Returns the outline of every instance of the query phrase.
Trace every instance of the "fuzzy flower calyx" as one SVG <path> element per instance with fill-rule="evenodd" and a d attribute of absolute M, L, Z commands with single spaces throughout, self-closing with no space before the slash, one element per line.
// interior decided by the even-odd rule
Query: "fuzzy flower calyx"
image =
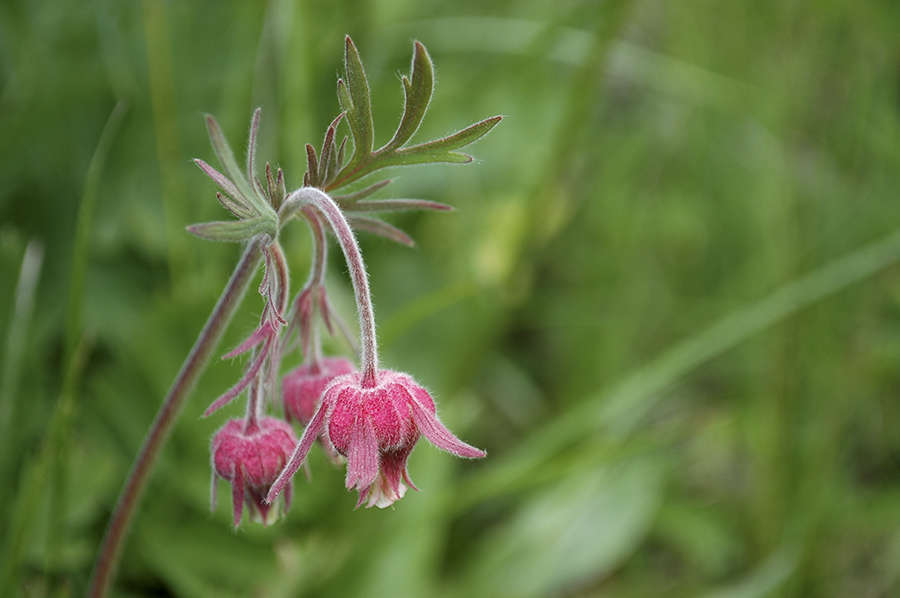
<path fill-rule="evenodd" d="M 216 508 L 217 476 L 231 482 L 232 490 L 234 524 L 237 528 L 240 524 L 244 503 L 249 508 L 252 515 L 257 516 L 267 525 L 278 516 L 278 508 L 265 500 L 268 491 L 287 461 L 296 443 L 296 437 L 291 426 L 282 420 L 270 417 L 264 417 L 249 425 L 243 420 L 231 419 L 214 435 L 212 443 L 212 466 L 213 470 L 211 504 L 212 511 Z M 289 508 L 292 495 L 292 487 L 289 481 L 284 494 L 284 511 Z"/>
<path fill-rule="evenodd" d="M 365 502 L 367 507 L 376 506 L 383 508 L 402 498 L 408 486 L 416 489 L 407 472 L 407 460 L 418 439 L 423 436 L 439 448 L 466 458 L 483 458 L 486 453 L 461 441 L 440 422 L 436 415 L 435 403 L 427 391 L 416 383 L 409 375 L 388 370 L 380 370 L 374 384 L 369 384 L 360 372 L 339 376 L 325 389 L 320 405 L 305 431 L 287 466 L 272 486 L 267 499 L 271 501 L 286 486 L 305 459 L 316 437 L 322 432 L 336 453 L 346 457 L 348 465 L 345 487 L 359 491 L 358 507 Z"/>

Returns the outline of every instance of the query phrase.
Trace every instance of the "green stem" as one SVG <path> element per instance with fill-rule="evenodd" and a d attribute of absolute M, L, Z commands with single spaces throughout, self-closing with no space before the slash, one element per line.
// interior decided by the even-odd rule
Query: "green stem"
<path fill-rule="evenodd" d="M 123 541 L 155 461 L 176 420 L 185 399 L 205 367 L 211 354 L 221 337 L 231 317 L 239 304 L 260 261 L 260 243 L 255 238 L 247 247 L 220 298 L 181 369 L 158 412 L 139 452 L 110 520 L 95 563 L 88 594 L 89 598 L 101 598 L 105 596 L 121 551 Z"/>

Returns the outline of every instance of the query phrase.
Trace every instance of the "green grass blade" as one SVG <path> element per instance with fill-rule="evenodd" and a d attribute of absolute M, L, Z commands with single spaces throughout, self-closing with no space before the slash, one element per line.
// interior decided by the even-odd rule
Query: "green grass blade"
<path fill-rule="evenodd" d="M 515 450 L 471 479 L 457 496 L 457 507 L 461 508 L 489 497 L 503 494 L 517 488 L 545 460 L 561 449 L 594 434 L 605 433 L 620 441 L 636 429 L 643 417 L 661 397 L 661 393 L 674 385 L 680 379 L 701 365 L 733 348 L 776 323 L 853 284 L 861 281 L 900 261 L 900 230 L 847 256 L 839 259 L 777 290 L 758 302 L 732 312 L 701 332 L 679 343 L 611 388 L 584 401 L 538 430 Z"/>

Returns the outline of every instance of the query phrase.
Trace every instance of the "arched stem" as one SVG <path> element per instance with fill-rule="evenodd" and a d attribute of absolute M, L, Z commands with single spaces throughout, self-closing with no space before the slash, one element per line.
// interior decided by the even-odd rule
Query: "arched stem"
<path fill-rule="evenodd" d="M 377 385 L 377 375 L 378 363 L 374 313 L 365 266 L 354 233 L 338 205 L 325 192 L 313 187 L 304 187 L 291 193 L 281 208 L 282 214 L 299 209 L 306 205 L 312 206 L 322 214 L 334 232 L 346 259 L 354 290 L 360 327 L 362 384 L 369 387 Z"/>
<path fill-rule="evenodd" d="M 325 278 L 327 254 L 327 247 L 325 235 L 321 222 L 315 210 L 310 207 L 305 207 L 300 210 L 309 224 L 313 239 L 313 255 L 312 266 L 307 286 L 323 285 Z"/>

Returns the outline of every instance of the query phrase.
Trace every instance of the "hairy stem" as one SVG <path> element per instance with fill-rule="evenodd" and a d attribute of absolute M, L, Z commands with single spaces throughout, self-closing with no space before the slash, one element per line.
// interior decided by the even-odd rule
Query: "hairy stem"
<path fill-rule="evenodd" d="M 279 367 L 282 360 L 283 348 L 278 336 L 282 324 L 286 323 L 284 317 L 289 305 L 289 275 L 286 258 L 279 243 L 275 242 L 269 248 L 273 270 L 275 287 L 270 302 L 274 306 L 275 312 L 273 322 L 275 336 L 267 342 L 265 349 L 267 353 L 267 364 L 264 370 L 265 384 L 260 380 L 260 387 L 257 393 L 256 402 L 263 397 L 263 389 L 278 389 L 278 379 Z M 261 402 L 255 408 L 257 413 L 261 412 L 262 406 Z"/>
<path fill-rule="evenodd" d="M 250 385 L 248 393 L 248 399 L 244 427 L 244 434 L 249 435 L 255 433 L 258 429 L 258 422 L 261 416 L 261 402 L 260 400 L 263 386 L 261 380 L 257 377 Z"/>
<path fill-rule="evenodd" d="M 105 596 L 121 551 L 123 541 L 155 461 L 176 420 L 185 399 L 208 362 L 209 358 L 241 300 L 260 261 L 260 243 L 254 239 L 247 247 L 221 296 L 163 402 L 146 436 L 108 524 L 94 567 L 88 593 L 89 598 L 101 598 Z"/>
<path fill-rule="evenodd" d="M 320 285 L 324 286 L 327 254 L 327 248 L 325 234 L 318 216 L 316 212 L 312 208 L 306 207 L 301 210 L 310 227 L 313 239 L 313 267 L 311 268 L 309 280 L 306 286 Z"/>
<path fill-rule="evenodd" d="M 286 258 L 279 244 L 275 242 L 268 248 L 272 259 L 273 272 L 275 275 L 275 291 L 273 294 L 273 304 L 277 311 L 277 316 L 282 318 L 288 307 L 289 277 Z"/>
<path fill-rule="evenodd" d="M 374 314 L 365 266 L 355 237 L 351 228 L 338 205 L 325 192 L 313 187 L 304 187 L 291 193 L 281 210 L 298 209 L 304 205 L 312 205 L 325 217 L 336 236 L 346 259 L 354 290 L 360 327 L 361 351 L 362 385 L 370 387 L 376 385 L 378 364 Z"/>
<path fill-rule="evenodd" d="M 325 275 L 327 259 L 327 246 L 324 229 L 315 210 L 310 207 L 306 207 L 301 210 L 308 222 L 313 239 L 313 262 L 307 287 L 312 294 L 312 306 L 313 314 L 310 320 L 310 328 L 309 335 L 311 347 L 302 346 L 304 359 L 308 360 L 311 366 L 311 371 L 316 372 L 319 364 L 323 358 L 320 333 L 318 327 L 315 323 L 315 316 L 319 307 L 319 299 L 325 288 Z M 324 318 L 328 317 L 328 313 L 321 313 Z"/>

